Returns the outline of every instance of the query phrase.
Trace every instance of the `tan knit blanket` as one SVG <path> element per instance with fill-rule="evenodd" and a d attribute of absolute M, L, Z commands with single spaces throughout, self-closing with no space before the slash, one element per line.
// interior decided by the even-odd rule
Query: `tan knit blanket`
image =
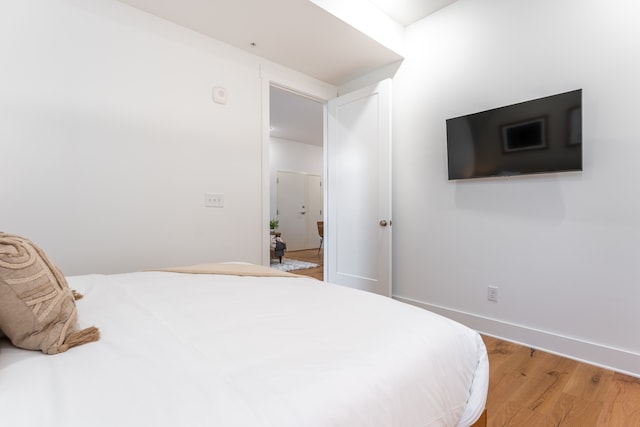
<path fill-rule="evenodd" d="M 230 275 L 245 276 L 268 277 L 305 277 L 292 273 L 279 271 L 266 266 L 253 264 L 221 263 L 212 263 L 208 264 L 202 264 L 189 266 L 158 269 L 152 271 L 158 271 L 197 274 L 215 274 Z"/>

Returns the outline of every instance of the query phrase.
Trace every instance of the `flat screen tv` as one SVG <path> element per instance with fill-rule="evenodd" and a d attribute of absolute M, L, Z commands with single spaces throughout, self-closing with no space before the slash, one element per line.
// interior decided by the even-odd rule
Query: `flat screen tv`
<path fill-rule="evenodd" d="M 580 89 L 446 120 L 448 167 L 448 179 L 452 180 L 574 171 L 582 171 L 582 90 Z"/>

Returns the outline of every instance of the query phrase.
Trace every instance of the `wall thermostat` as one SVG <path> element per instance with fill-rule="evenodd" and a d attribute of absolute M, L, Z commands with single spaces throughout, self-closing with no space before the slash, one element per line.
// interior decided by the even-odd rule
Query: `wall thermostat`
<path fill-rule="evenodd" d="M 213 96 L 213 101 L 220 104 L 226 104 L 227 100 L 227 98 L 226 89 L 222 87 L 214 87 L 212 92 Z"/>

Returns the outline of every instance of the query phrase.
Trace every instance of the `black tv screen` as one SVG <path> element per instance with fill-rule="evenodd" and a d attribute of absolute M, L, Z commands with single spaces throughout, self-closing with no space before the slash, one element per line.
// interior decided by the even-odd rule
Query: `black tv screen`
<path fill-rule="evenodd" d="M 448 173 L 449 180 L 573 171 L 582 171 L 582 90 L 580 89 L 446 120 L 447 139 Z"/>

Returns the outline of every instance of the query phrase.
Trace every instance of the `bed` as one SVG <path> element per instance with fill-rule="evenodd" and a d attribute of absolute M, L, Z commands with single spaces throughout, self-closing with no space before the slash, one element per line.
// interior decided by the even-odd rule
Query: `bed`
<path fill-rule="evenodd" d="M 85 297 L 76 302 L 79 328 L 99 327 L 100 339 L 53 355 L 17 348 L 6 338 L 0 340 L 0 424 L 29 427 L 42 426 L 66 427 L 139 426 L 470 426 L 482 415 L 488 386 L 488 359 L 482 339 L 476 332 L 444 317 L 385 297 L 263 267 L 239 263 L 226 263 L 189 268 L 107 275 L 96 274 L 66 277 L 69 287 Z"/>

